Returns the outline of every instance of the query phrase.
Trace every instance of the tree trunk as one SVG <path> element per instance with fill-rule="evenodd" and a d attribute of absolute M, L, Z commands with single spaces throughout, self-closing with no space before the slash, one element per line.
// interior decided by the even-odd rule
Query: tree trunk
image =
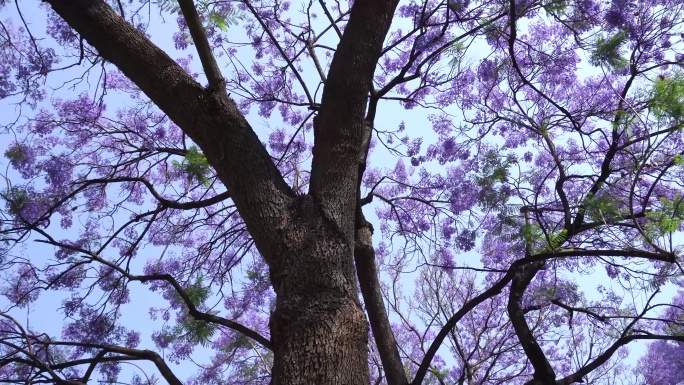
<path fill-rule="evenodd" d="M 369 384 L 368 361 L 368 326 L 358 298 L 351 245 L 335 223 L 325 216 L 320 206 L 308 195 L 294 200 L 282 230 L 288 247 L 271 267 L 271 279 L 277 295 L 276 309 L 271 318 L 270 326 L 274 352 L 273 384 L 314 384 L 365 385 Z"/>
<path fill-rule="evenodd" d="M 272 384 L 365 385 L 369 383 L 368 358 L 368 326 L 358 298 L 354 259 L 355 213 L 358 201 L 359 162 L 366 160 L 363 145 L 365 112 L 374 73 L 398 0 L 355 0 L 344 32 L 330 66 L 314 128 L 314 145 L 309 196 L 296 196 L 287 184 L 247 121 L 224 91 L 200 85 L 162 50 L 120 16 L 102 0 L 46 0 L 58 14 L 108 61 L 114 64 L 131 80 L 198 145 L 225 185 L 260 253 L 268 264 L 276 297 L 276 307 L 270 322 L 271 336 L 274 353 Z M 215 83 L 221 83 L 215 68 L 205 68 L 206 72 L 215 75 Z"/>

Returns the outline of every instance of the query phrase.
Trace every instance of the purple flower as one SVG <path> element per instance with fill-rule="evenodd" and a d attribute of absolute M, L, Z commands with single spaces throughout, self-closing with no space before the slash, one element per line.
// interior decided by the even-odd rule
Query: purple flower
<path fill-rule="evenodd" d="M 33 147 L 27 144 L 23 144 L 18 142 L 14 142 L 9 146 L 4 155 L 8 158 L 12 167 L 19 171 L 23 178 L 29 179 L 38 175 L 39 169 L 36 164 L 37 158 L 37 150 Z"/>
<path fill-rule="evenodd" d="M 5 286 L 0 289 L 0 293 L 8 299 L 13 306 L 24 307 L 37 300 L 40 293 L 39 278 L 35 267 L 27 263 L 21 265 L 13 275 L 16 277 Z"/>
<path fill-rule="evenodd" d="M 609 277 L 614 279 L 617 278 L 617 277 L 619 273 L 618 269 L 613 265 L 606 265 L 605 268 L 606 272 Z"/>
<path fill-rule="evenodd" d="M 496 65 L 493 61 L 488 59 L 484 59 L 481 63 L 478 69 L 477 73 L 479 78 L 484 82 L 489 82 L 493 80 L 495 76 L 496 70 Z"/>
<path fill-rule="evenodd" d="M 475 231 L 464 229 L 458 235 L 455 240 L 456 245 L 459 249 L 464 251 L 468 251 L 472 250 L 475 246 L 476 237 L 477 235 Z"/>

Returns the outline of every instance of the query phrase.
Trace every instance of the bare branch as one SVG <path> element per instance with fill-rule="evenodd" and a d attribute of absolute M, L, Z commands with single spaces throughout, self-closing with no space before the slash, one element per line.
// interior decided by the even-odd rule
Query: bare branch
<path fill-rule="evenodd" d="M 159 202 L 164 207 L 183 210 L 202 208 L 210 206 L 230 198 L 230 193 L 226 191 L 208 199 L 191 202 L 182 202 L 172 201 L 164 198 L 159 194 L 151 183 L 147 179 L 135 177 L 118 177 L 120 178 L 98 179 L 90 179 L 83 182 L 85 185 L 94 184 L 104 184 L 122 182 L 138 182 L 144 184 L 148 190 Z"/>

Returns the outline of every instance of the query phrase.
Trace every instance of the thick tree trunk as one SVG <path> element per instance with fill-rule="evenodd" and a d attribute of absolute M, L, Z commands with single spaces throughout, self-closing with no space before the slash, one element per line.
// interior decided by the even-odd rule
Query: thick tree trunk
<path fill-rule="evenodd" d="M 315 145 L 313 152 L 310 195 L 297 197 L 289 187 L 245 118 L 222 90 L 216 89 L 222 80 L 211 58 L 206 44 L 200 49 L 207 72 L 212 75 L 214 88 L 203 88 L 166 54 L 101 0 L 46 0 L 56 12 L 107 60 L 114 64 L 127 76 L 199 146 L 227 188 L 259 251 L 269 265 L 272 283 L 277 296 L 276 305 L 270 324 L 272 344 L 274 351 L 273 384 L 364 385 L 369 384 L 368 361 L 368 326 L 358 298 L 354 260 L 355 212 L 358 200 L 359 161 L 363 158 L 364 116 L 373 76 L 398 0 L 356 0 L 340 43 L 331 63 L 314 129 Z M 184 1 L 184 12 L 196 18 L 189 1 Z M 200 31 L 195 31 L 194 38 L 205 39 Z"/>
<path fill-rule="evenodd" d="M 282 228 L 288 249 L 271 266 L 271 277 L 277 296 L 276 310 L 271 317 L 271 336 L 274 348 L 273 384 L 314 384 L 365 385 L 369 384 L 368 363 L 368 326 L 358 299 L 353 261 L 352 247 L 335 222 L 325 216 L 322 209 L 310 195 L 295 199 L 290 209 L 290 213 Z"/>
<path fill-rule="evenodd" d="M 294 295 L 279 297 L 277 309 L 272 318 L 272 332 L 276 333 L 273 375 L 272 383 L 280 385 L 307 384 L 352 385 L 369 385 L 368 360 L 368 330 L 364 315 L 354 298 L 345 298 L 333 293 L 321 293 L 300 296 Z"/>
<path fill-rule="evenodd" d="M 368 362 L 368 329 L 364 315 L 357 301 L 353 298 L 333 292 L 322 291 L 317 293 L 291 294 L 279 295 L 276 310 L 271 317 L 271 331 L 275 349 L 272 383 L 280 385 L 309 384 L 352 385 L 369 385 Z"/>

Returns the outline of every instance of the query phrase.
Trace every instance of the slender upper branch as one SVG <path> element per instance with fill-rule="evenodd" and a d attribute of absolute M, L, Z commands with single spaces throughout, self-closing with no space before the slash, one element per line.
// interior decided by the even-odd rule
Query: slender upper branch
<path fill-rule="evenodd" d="M 439 348 L 450 332 L 462 318 L 477 306 L 483 302 L 501 293 L 506 286 L 512 279 L 516 270 L 521 264 L 521 260 L 517 260 L 511 266 L 507 272 L 494 284 L 488 289 L 466 303 L 445 323 L 433 341 L 421 363 L 416 375 L 410 385 L 419 385 L 423 382 L 431 363 Z"/>
<path fill-rule="evenodd" d="M 326 16 L 334 29 L 339 37 L 341 38 L 342 37 L 342 33 L 338 26 L 336 21 L 332 16 L 328 8 L 323 0 L 319 0 L 319 4 L 320 4 Z"/>
<path fill-rule="evenodd" d="M 273 32 L 266 24 L 255 8 L 246 0 L 243 4 L 249 9 L 252 14 L 257 20 L 264 31 L 269 37 L 272 43 L 277 49 L 280 55 L 299 82 L 302 89 L 307 97 L 308 103 L 311 106 L 315 105 L 315 100 L 312 96 L 302 76 L 292 60 L 281 46 Z"/>
<path fill-rule="evenodd" d="M 179 5 L 187 24 L 192 38 L 194 42 L 201 62 L 208 80 L 210 88 L 220 93 L 227 98 L 227 94 L 225 88 L 225 80 L 223 77 L 209 44 L 206 33 L 199 15 L 195 6 L 193 0 L 179 0 Z"/>

